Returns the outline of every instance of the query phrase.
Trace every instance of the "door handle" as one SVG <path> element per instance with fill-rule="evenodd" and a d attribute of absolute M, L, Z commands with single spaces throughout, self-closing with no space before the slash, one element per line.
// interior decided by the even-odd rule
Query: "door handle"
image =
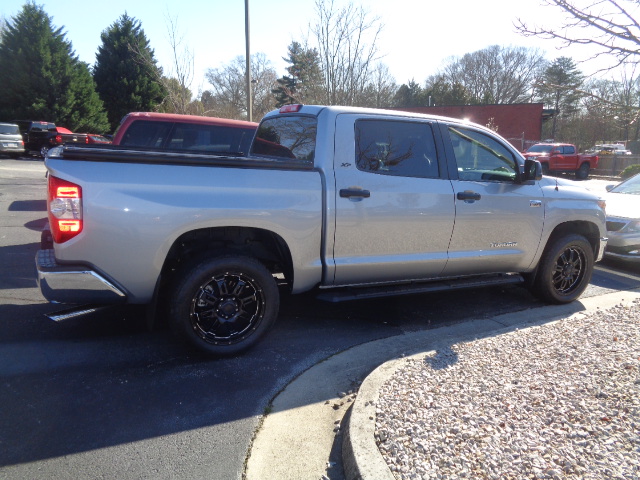
<path fill-rule="evenodd" d="M 341 198 L 353 198 L 351 197 L 360 198 L 370 198 L 370 191 L 361 189 L 351 188 L 341 189 L 339 192 Z"/>
<path fill-rule="evenodd" d="M 466 202 L 480 200 L 482 196 L 478 193 L 470 191 L 465 191 L 463 192 L 458 192 L 457 194 L 457 198 L 458 200 L 462 200 Z"/>

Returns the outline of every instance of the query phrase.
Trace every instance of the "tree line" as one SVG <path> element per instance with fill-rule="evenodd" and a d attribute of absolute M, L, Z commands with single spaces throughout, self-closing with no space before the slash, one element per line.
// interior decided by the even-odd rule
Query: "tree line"
<path fill-rule="evenodd" d="M 345 105 L 381 108 L 456 105 L 507 104 L 541 102 L 556 114 L 544 126 L 544 137 L 586 146 L 605 141 L 638 140 L 640 133 L 640 72 L 636 70 L 639 44 L 631 14 L 622 7 L 636 0 L 597 0 L 579 10 L 570 0 L 546 0 L 566 13 L 569 20 L 555 30 L 532 27 L 519 20 L 516 25 L 523 35 L 535 35 L 545 38 L 561 38 L 569 44 L 598 40 L 618 69 L 618 77 L 606 80 L 584 76 L 572 58 L 562 56 L 550 61 L 536 48 L 496 45 L 447 60 L 439 70 L 419 84 L 414 78 L 399 85 L 382 60 L 377 44 L 384 27 L 381 20 L 353 2 L 339 7 L 331 0 L 315 0 L 315 19 L 310 23 L 307 38 L 292 41 L 286 51 L 286 74 L 279 76 L 264 53 L 253 54 L 251 61 L 252 99 L 254 118 L 261 118 L 265 113 L 286 103 Z M 182 43 L 175 19 L 169 21 L 169 37 L 173 62 L 169 74 L 159 65 L 139 20 L 124 14 L 102 32 L 94 66 L 79 61 L 62 28 L 55 26 L 43 7 L 30 0 L 13 19 L 0 23 L 0 85 L 4 85 L 0 101 L 0 119 L 46 119 L 80 132 L 112 133 L 124 115 L 132 111 L 159 111 L 246 119 L 245 59 L 240 55 L 221 67 L 208 69 L 205 76 L 210 88 L 195 93 L 190 89 L 193 81 L 193 53 Z M 598 29 L 600 35 L 570 37 L 571 31 L 583 34 L 590 28 Z M 616 29 L 625 26 L 624 35 Z M 592 11 L 597 6 L 600 17 Z M 601 16 L 607 23 L 597 23 Z M 633 45 L 622 44 L 620 38 Z"/>

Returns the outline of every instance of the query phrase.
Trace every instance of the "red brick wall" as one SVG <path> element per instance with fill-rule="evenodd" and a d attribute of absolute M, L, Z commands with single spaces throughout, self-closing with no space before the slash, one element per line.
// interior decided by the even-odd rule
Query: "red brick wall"
<path fill-rule="evenodd" d="M 428 107 L 418 107 L 396 108 L 398 110 L 444 116 L 468 120 L 485 126 L 491 123 L 497 127 L 497 132 L 512 143 L 518 150 L 522 150 L 524 141 L 524 149 L 541 140 L 543 107 L 543 103 L 532 103 L 530 104 L 487 105 L 442 106 Z"/>

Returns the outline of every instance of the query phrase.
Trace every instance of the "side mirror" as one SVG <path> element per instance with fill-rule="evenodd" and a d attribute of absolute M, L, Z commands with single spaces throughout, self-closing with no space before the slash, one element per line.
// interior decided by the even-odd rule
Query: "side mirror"
<path fill-rule="evenodd" d="M 542 167 L 539 161 L 537 160 L 526 159 L 524 165 L 524 170 L 522 180 L 524 182 L 533 180 L 536 181 L 542 179 Z"/>
<path fill-rule="evenodd" d="M 606 185 L 605 189 L 606 189 L 607 192 L 609 192 L 617 185 L 613 184 L 609 184 L 611 185 Z"/>

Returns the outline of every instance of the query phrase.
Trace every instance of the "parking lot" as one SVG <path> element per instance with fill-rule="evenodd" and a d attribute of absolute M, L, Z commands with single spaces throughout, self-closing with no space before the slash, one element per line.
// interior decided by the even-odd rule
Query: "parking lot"
<path fill-rule="evenodd" d="M 41 159 L 0 159 L 0 333 L 0 478 L 196 478 L 241 479 L 247 452 L 261 416 L 276 393 L 308 367 L 342 350 L 376 339 L 499 314 L 521 311 L 541 304 L 525 290 L 517 286 L 426 295 L 334 305 L 322 303 L 309 296 L 286 298 L 277 324 L 262 343 L 242 356 L 225 359 L 209 359 L 187 350 L 164 329 L 148 331 L 142 314 L 137 310 L 114 309 L 58 325 L 43 316 L 59 307 L 45 303 L 36 286 L 33 263 L 45 217 L 45 170 Z M 599 264 L 585 296 L 640 287 L 640 269 L 636 266 L 606 262 Z M 611 181 L 596 178 L 587 184 L 601 189 Z"/>

